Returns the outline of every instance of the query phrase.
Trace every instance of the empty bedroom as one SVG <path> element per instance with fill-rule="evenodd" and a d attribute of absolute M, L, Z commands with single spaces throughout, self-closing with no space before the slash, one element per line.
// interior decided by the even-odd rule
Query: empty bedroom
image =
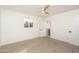
<path fill-rule="evenodd" d="M 79 5 L 0 5 L 0 53 L 79 53 Z"/>

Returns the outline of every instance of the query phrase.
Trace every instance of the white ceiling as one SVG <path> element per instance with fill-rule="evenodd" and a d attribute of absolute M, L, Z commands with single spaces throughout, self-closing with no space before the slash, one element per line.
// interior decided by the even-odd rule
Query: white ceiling
<path fill-rule="evenodd" d="M 30 16 L 30 14 L 35 16 L 46 17 L 52 15 L 53 15 L 64 12 L 76 9 L 79 9 L 79 5 L 50 5 L 50 6 L 47 11 L 49 12 L 49 15 L 45 14 L 42 14 L 41 11 L 42 5 L 0 5 L 0 8 L 4 8 L 12 10 L 19 12 L 26 13 L 24 14 L 29 14 Z"/>

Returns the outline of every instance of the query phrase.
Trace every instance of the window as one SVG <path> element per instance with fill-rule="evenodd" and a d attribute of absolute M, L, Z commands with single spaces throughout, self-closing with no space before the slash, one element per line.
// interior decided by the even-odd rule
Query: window
<path fill-rule="evenodd" d="M 33 26 L 33 19 L 27 18 L 25 18 L 24 21 L 24 28 L 32 28 Z"/>

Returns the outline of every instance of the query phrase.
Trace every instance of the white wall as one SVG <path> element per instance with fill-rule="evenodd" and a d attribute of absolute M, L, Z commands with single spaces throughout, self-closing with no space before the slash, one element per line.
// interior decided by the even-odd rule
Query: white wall
<path fill-rule="evenodd" d="M 50 22 L 51 20 L 51 38 L 53 38 L 57 39 L 71 43 L 79 46 L 79 9 L 71 11 L 67 12 L 63 12 L 65 13 L 55 15 L 47 18 Z M 67 32 L 69 31 L 72 31 L 72 33 Z"/>
<path fill-rule="evenodd" d="M 10 10 L 2 9 L 1 10 L 1 15 L 2 19 L 1 20 L 1 25 L 0 23 L 1 27 L 1 45 L 3 45 L 16 42 L 29 39 L 39 37 L 40 35 L 40 24 L 43 24 L 39 21 L 43 19 L 42 18 L 35 16 L 28 15 L 16 12 Z M 34 25 L 33 23 L 33 28 L 24 28 L 24 18 L 27 17 L 28 17 L 33 19 Z"/>
<path fill-rule="evenodd" d="M 1 9 L 0 11 L 0 45 L 1 43 Z"/>

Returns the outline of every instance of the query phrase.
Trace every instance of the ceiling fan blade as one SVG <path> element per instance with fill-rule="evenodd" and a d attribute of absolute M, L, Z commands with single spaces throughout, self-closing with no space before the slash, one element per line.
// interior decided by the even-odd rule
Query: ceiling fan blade
<path fill-rule="evenodd" d="M 45 11 L 46 14 L 50 14 L 49 13 Z"/>
<path fill-rule="evenodd" d="M 46 5 L 44 9 L 45 10 L 47 10 L 49 6 L 50 5 Z"/>
<path fill-rule="evenodd" d="M 50 14 L 46 11 L 40 11 L 45 14 Z"/>
<path fill-rule="evenodd" d="M 42 10 L 45 11 L 48 9 L 49 5 L 47 5 L 43 7 Z"/>

